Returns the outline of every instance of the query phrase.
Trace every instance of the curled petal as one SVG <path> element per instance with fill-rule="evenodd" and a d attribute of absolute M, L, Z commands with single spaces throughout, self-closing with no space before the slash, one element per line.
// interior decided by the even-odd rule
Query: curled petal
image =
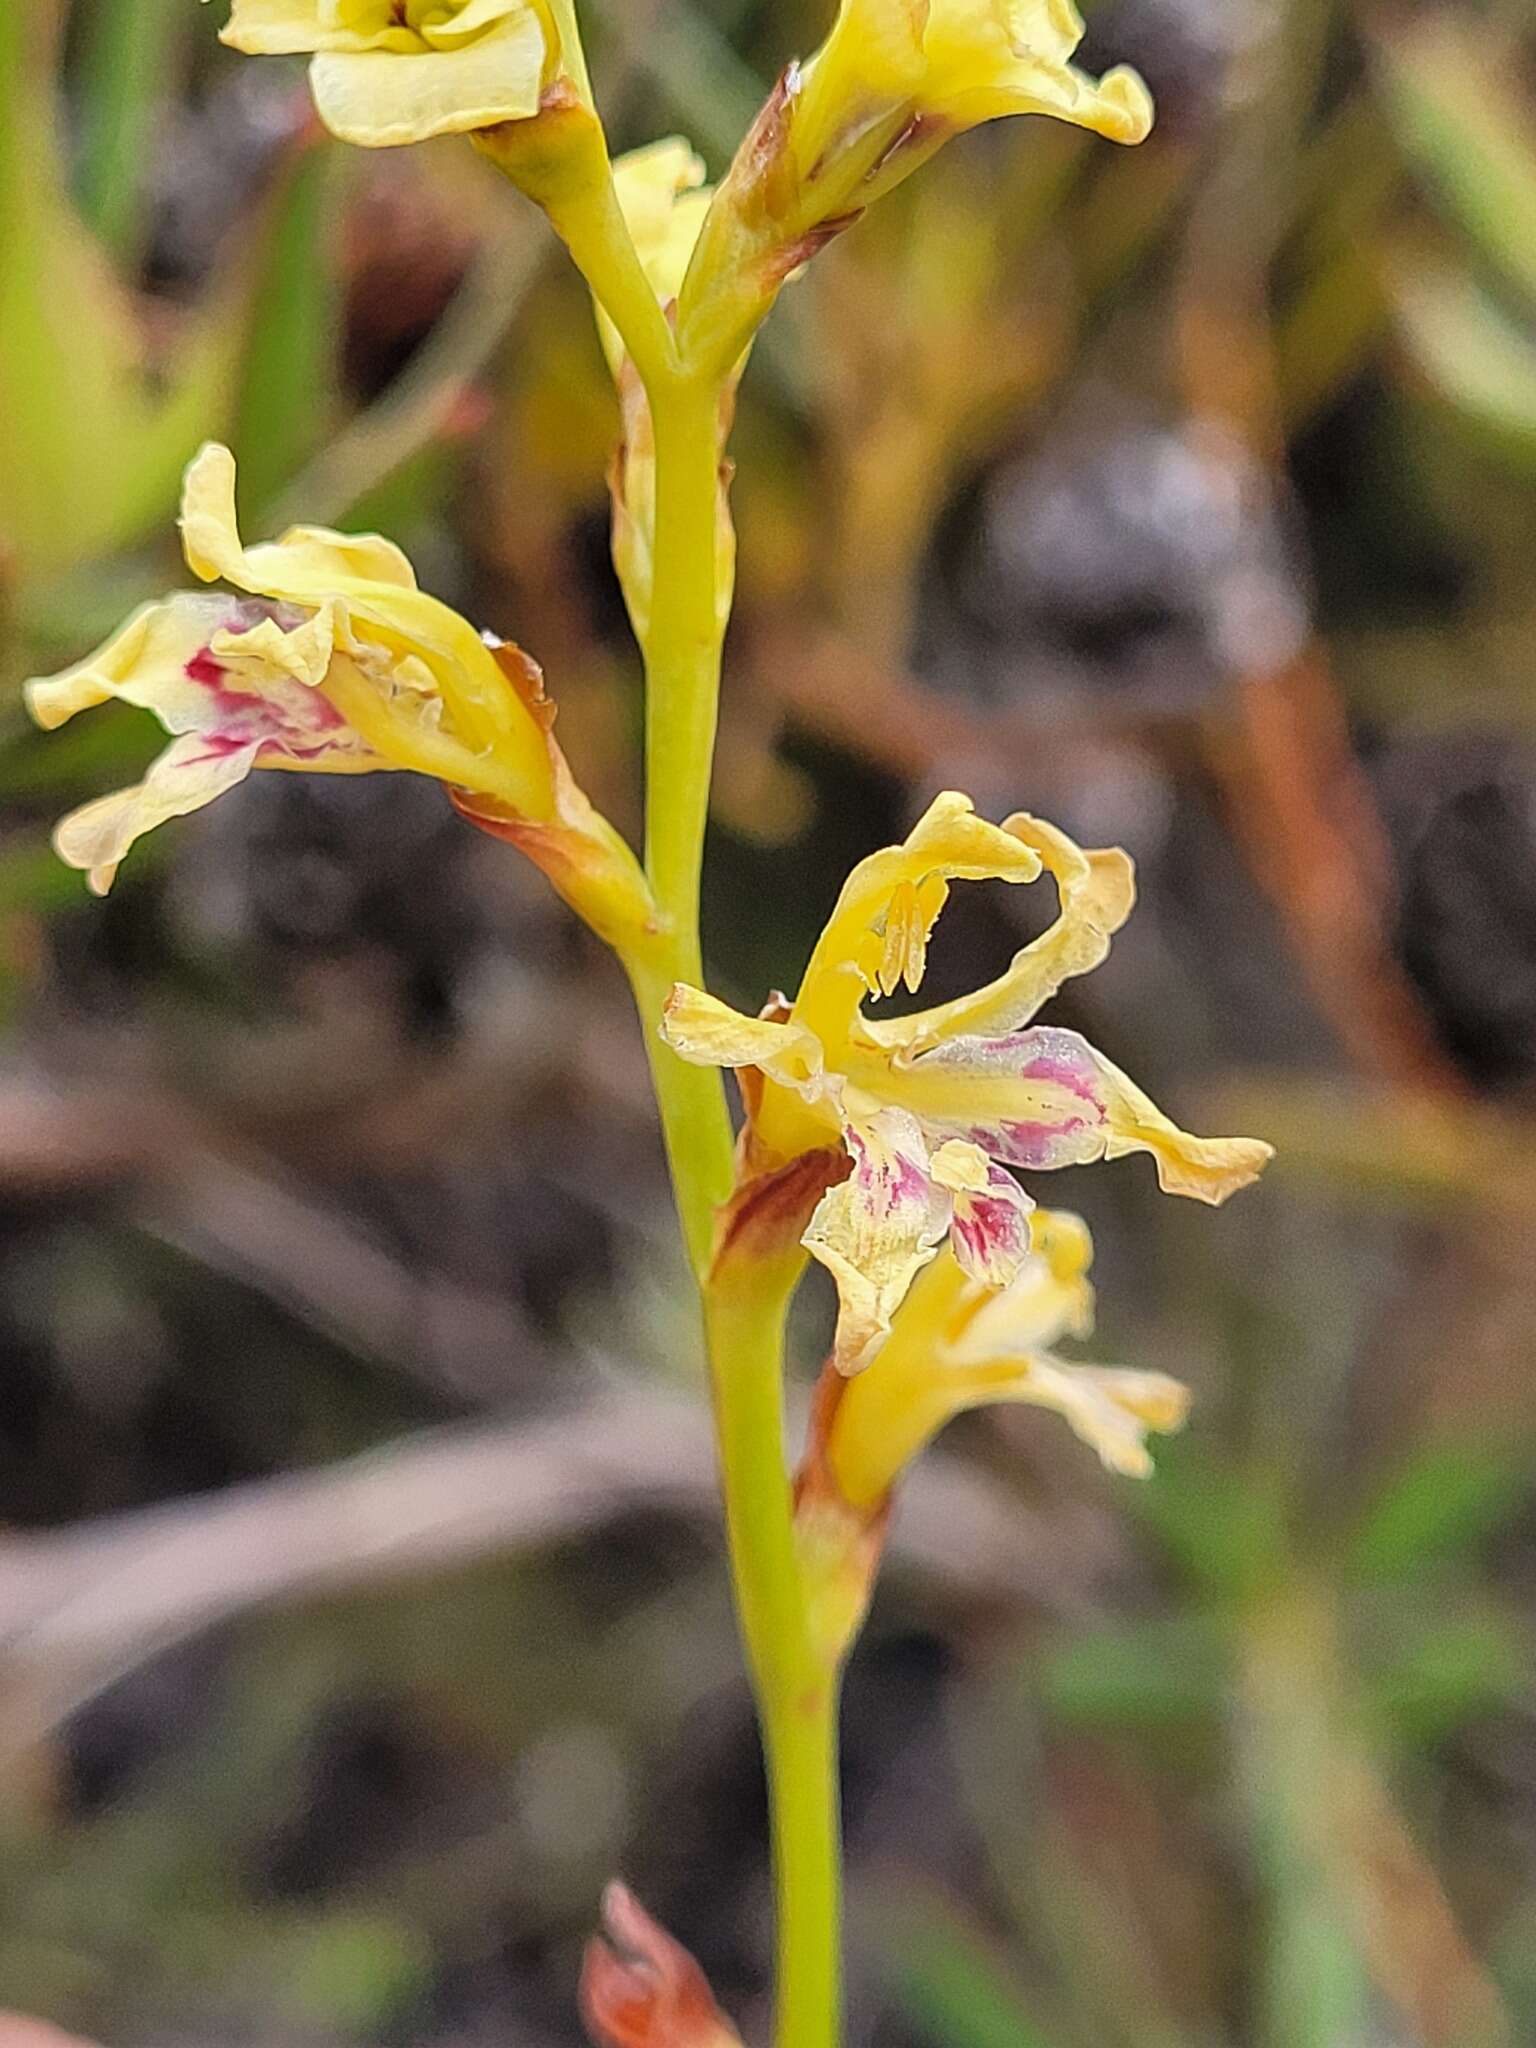
<path fill-rule="evenodd" d="M 191 732 L 176 739 L 155 761 L 140 784 L 90 802 L 63 818 L 55 829 L 53 843 L 62 861 L 87 873 L 90 889 L 99 896 L 109 891 L 119 863 L 135 839 L 162 823 L 201 808 L 243 780 L 255 765 L 262 743 L 228 744 Z"/>
<path fill-rule="evenodd" d="M 1059 916 L 1042 935 L 1018 952 L 1004 975 L 971 994 L 906 1018 L 865 1026 L 876 1042 L 916 1053 L 946 1037 L 967 1032 L 990 1036 L 1017 1031 L 1029 1022 L 1067 980 L 1090 972 L 1106 958 L 1112 937 L 1129 915 L 1135 900 L 1134 864 L 1121 849 L 1082 850 L 1065 834 L 1044 821 L 1017 812 L 1001 828 L 1035 850 L 1058 890 Z"/>
<path fill-rule="evenodd" d="M 991 1288 L 1003 1288 L 1013 1279 L 1031 1250 L 1031 1201 L 1005 1168 L 993 1164 L 979 1147 L 953 1139 L 940 1146 L 932 1158 L 932 1179 L 951 1194 L 953 1206 L 949 1237 L 959 1265 L 969 1277 Z"/>
<path fill-rule="evenodd" d="M 285 764 L 344 771 L 387 765 L 344 720 L 323 691 L 332 659 L 337 628 L 331 607 L 274 617 L 274 608 L 215 594 L 187 594 L 141 608 L 113 638 L 83 662 L 55 677 L 34 679 L 25 686 L 28 709 L 44 727 L 55 727 L 79 711 L 116 699 L 152 712 L 172 734 L 199 734 L 227 749 L 257 743 L 265 766 L 283 756 Z"/>
<path fill-rule="evenodd" d="M 739 2038 L 717 2007 L 704 1974 L 694 1957 L 655 1921 L 624 1886 L 613 1882 L 604 1893 L 601 1930 L 588 1945 L 583 1964 L 580 1998 L 584 2022 L 599 2048 L 740 2048 Z"/>
<path fill-rule="evenodd" d="M 219 443 L 206 443 L 192 460 L 184 479 L 180 521 L 187 564 L 203 581 L 223 580 L 257 595 L 302 602 L 339 594 L 356 584 L 383 584 L 414 592 L 418 586 L 410 563 L 396 545 L 377 535 L 350 536 L 326 529 L 301 526 L 290 528 L 278 541 L 246 549 L 239 535 L 235 498 L 236 470 L 233 454 Z"/>
<path fill-rule="evenodd" d="M 1272 1154 L 1272 1147 L 1253 1139 L 1202 1139 L 1178 1129 L 1139 1088 L 1076 1033 L 1037 1026 L 999 1039 L 951 1037 L 910 1063 L 895 1062 L 888 1071 L 887 1094 L 915 1113 L 931 1141 L 955 1135 L 981 1146 L 992 1158 L 1023 1168 L 1050 1169 L 1143 1151 L 1152 1153 L 1163 1190 L 1217 1204 L 1256 1178 Z"/>
<path fill-rule="evenodd" d="M 1096 81 L 1070 63 L 1085 30 L 1072 0 L 930 0 L 923 39 L 924 78 L 918 92 L 923 104 L 963 128 L 1000 116 L 1034 113 L 1052 115 L 1121 142 L 1140 142 L 1151 129 L 1152 105 L 1145 86 L 1136 74 L 1123 66 Z"/>
<path fill-rule="evenodd" d="M 1154 111 L 1151 96 L 1141 76 L 1128 66 L 1118 66 L 1097 82 L 1071 65 L 1059 67 L 1023 60 L 1003 64 L 986 80 L 960 86 L 939 105 L 961 128 L 1008 115 L 1041 114 L 1060 118 L 1118 143 L 1133 145 L 1144 141 L 1153 127 Z"/>
<path fill-rule="evenodd" d="M 1179 1427 L 1188 1407 L 1187 1391 L 1165 1375 L 1062 1363 L 1049 1348 L 1063 1336 L 1081 1334 L 1089 1325 L 1092 1296 L 1084 1274 L 1092 1249 L 1085 1229 L 1075 1217 L 1037 1212 L 1039 1249 L 1025 1258 L 1012 1282 L 1000 1291 L 971 1282 L 947 1251 L 919 1276 L 893 1321 L 892 1331 L 873 1369 L 847 1384 L 832 1414 L 825 1441 L 826 1466 L 842 1498 L 862 1514 L 877 1510 L 903 1469 L 955 1415 L 1000 1401 L 1055 1407 L 1113 1470 L 1140 1477 L 1150 1470 L 1145 1435 Z"/>
<path fill-rule="evenodd" d="M 1108 1137 L 1104 1157 L 1112 1159 L 1141 1150 L 1152 1154 L 1161 1189 L 1219 1206 L 1232 1194 L 1256 1180 L 1274 1154 L 1268 1142 L 1250 1138 L 1208 1139 L 1188 1134 L 1173 1123 L 1134 1082 L 1101 1055 L 1094 1055 L 1103 1083 L 1107 1113 Z"/>
<path fill-rule="evenodd" d="M 1093 1260 L 1093 1246 L 1088 1227 L 1082 1218 L 1071 1212 L 1036 1208 L 1031 1215 L 1032 1249 L 1044 1260 L 1052 1275 L 1062 1285 L 1076 1285 L 1083 1282 Z M 1084 1335 L 1091 1326 L 1091 1297 L 1088 1322 L 1072 1326 L 1072 1334 Z"/>
<path fill-rule="evenodd" d="M 843 0 L 829 39 L 805 67 L 793 137 L 803 180 L 811 182 L 847 157 L 852 175 L 862 170 L 863 203 L 890 189 L 949 134 L 997 117 L 1031 113 L 1054 116 L 1124 143 L 1143 140 L 1153 121 L 1150 97 L 1138 76 L 1122 66 L 1097 82 L 1070 62 L 1085 31 L 1071 0 Z M 859 146 L 873 132 L 887 143 L 870 164 Z"/>
<path fill-rule="evenodd" d="M 109 640 L 78 664 L 54 676 L 30 679 L 23 687 L 28 713 L 40 726 L 52 731 L 80 712 L 103 705 L 118 696 L 161 714 L 200 704 L 203 696 L 186 672 L 215 631 L 235 613 L 232 602 L 215 598 L 191 597 L 141 606 Z M 185 714 L 176 730 L 188 730 L 195 721 Z"/>
<path fill-rule="evenodd" d="M 951 1199 L 930 1177 L 928 1155 L 914 1118 L 887 1107 L 846 1128 L 845 1141 L 855 1164 L 853 1174 L 822 1197 L 802 1240 L 807 1250 L 834 1275 L 840 1301 L 833 1357 L 837 1370 L 848 1375 L 861 1372 L 877 1354 L 914 1277 L 932 1258 L 950 1222 Z"/>
<path fill-rule="evenodd" d="M 469 0 L 458 6 L 386 8 L 325 0 L 235 0 L 221 40 L 252 54 L 312 52 L 311 85 L 321 120 L 339 138 L 364 146 L 387 146 L 483 128 L 538 113 L 547 53 L 539 12 L 523 0 Z"/>
<path fill-rule="evenodd" d="M 936 798 L 901 845 L 881 850 L 858 863 L 849 876 L 809 962 L 795 1006 L 795 1018 L 820 1037 L 830 1053 L 849 1036 L 863 995 L 881 987 L 882 970 L 893 989 L 898 977 L 914 988 L 920 978 L 928 931 L 943 902 L 943 885 L 957 879 L 1028 882 L 1042 871 L 1039 855 L 1016 836 L 977 816 L 968 797 L 947 791 Z M 888 947 L 894 908 L 897 934 Z"/>
<path fill-rule="evenodd" d="M 229 18 L 218 34 L 222 43 L 248 54 L 301 54 L 327 46 L 360 47 L 363 41 L 357 31 L 338 22 L 327 27 L 320 22 L 319 0 L 232 0 Z"/>

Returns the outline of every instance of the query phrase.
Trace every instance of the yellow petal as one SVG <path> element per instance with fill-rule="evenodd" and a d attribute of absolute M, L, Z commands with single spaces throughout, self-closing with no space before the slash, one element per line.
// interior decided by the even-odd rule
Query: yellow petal
<path fill-rule="evenodd" d="M 121 860 L 135 839 L 162 823 L 202 807 L 248 776 L 260 750 L 260 741 L 237 748 L 225 748 L 191 732 L 178 738 L 152 764 L 142 783 L 91 802 L 63 818 L 53 833 L 55 849 L 68 865 L 88 871 L 89 886 L 97 894 L 107 893 Z"/>
<path fill-rule="evenodd" d="M 435 18 L 443 13 L 442 8 L 420 14 L 420 25 L 417 32 L 428 45 L 437 49 L 449 48 L 484 36 L 488 30 L 511 15 L 534 11 L 525 0 L 463 0 L 456 12 L 447 13 L 446 18 Z"/>
<path fill-rule="evenodd" d="M 1061 1212 L 1035 1211 L 1031 1218 L 1033 1255 L 1023 1261 L 1009 1285 L 997 1290 L 971 1289 L 957 1307 L 946 1338 L 947 1353 L 953 1365 L 980 1366 L 1024 1360 L 1052 1347 L 1065 1338 L 1086 1336 L 1092 1329 L 1093 1290 L 1086 1276 L 1092 1256 L 1091 1238 L 1080 1219 Z"/>
<path fill-rule="evenodd" d="M 320 20 L 318 0 L 232 0 L 229 17 L 218 38 L 227 45 L 248 54 L 286 54 L 310 52 L 336 43 L 341 39 L 353 40 L 352 32 L 344 28 L 327 29 Z"/>
<path fill-rule="evenodd" d="M 210 637 L 209 652 L 238 673 L 286 676 L 314 690 L 325 681 L 332 662 L 336 633 L 335 606 L 326 604 L 288 630 L 269 617 L 242 629 L 217 628 Z"/>
<path fill-rule="evenodd" d="M 180 522 L 187 565 L 204 581 L 224 580 L 252 593 L 302 602 L 339 594 L 356 583 L 392 585 L 413 592 L 417 587 L 413 569 L 401 550 L 380 535 L 345 535 L 327 529 L 299 526 L 288 529 L 277 542 L 246 549 L 240 538 L 236 510 L 234 457 L 225 446 L 209 442 L 200 449 L 185 473 Z"/>
<path fill-rule="evenodd" d="M 963 128 L 1010 115 L 1041 114 L 1062 119 L 1116 142 L 1133 146 L 1145 140 L 1154 124 L 1152 97 L 1138 74 L 1128 66 L 1117 67 L 1098 82 L 1068 66 L 1056 69 L 1025 60 L 1004 66 L 987 78 L 956 85 L 937 104 Z"/>
<path fill-rule="evenodd" d="M 957 879 L 1031 881 L 1041 872 L 1040 855 L 1016 836 L 977 816 L 969 797 L 949 791 L 937 797 L 901 845 L 884 849 L 860 862 L 850 874 L 809 962 L 793 1015 L 824 1042 L 830 1063 L 853 1027 L 861 997 L 878 983 L 870 961 L 883 962 L 892 903 L 904 902 L 898 962 L 903 975 L 922 964 L 912 942 L 925 914 L 942 903 L 942 885 Z"/>
<path fill-rule="evenodd" d="M 820 1050 L 813 1037 L 790 1024 L 747 1016 L 705 992 L 683 983 L 675 984 L 664 1010 L 660 1031 L 665 1042 L 683 1058 L 695 1064 L 728 1068 L 756 1067 L 789 1087 L 819 1089 L 823 1079 Z"/>
<path fill-rule="evenodd" d="M 1083 850 L 1053 825 L 1017 812 L 1000 828 L 1036 852 L 1057 886 L 1059 916 L 1041 936 L 1019 951 L 1004 974 L 971 994 L 899 1020 L 867 1023 L 868 1034 L 879 1043 L 917 1053 L 949 1035 L 972 1032 L 987 1036 L 1015 1031 L 1030 1021 L 1067 980 L 1093 971 L 1108 954 L 1112 935 L 1123 925 L 1135 902 L 1134 865 L 1121 849 Z"/>
<path fill-rule="evenodd" d="M 678 296 L 709 201 L 704 163 L 684 137 L 673 135 L 619 157 L 612 166 L 615 190 L 637 252 L 659 299 L 664 303 Z"/>
<path fill-rule="evenodd" d="M 953 1378 L 945 1364 L 948 1327 L 958 1309 L 981 1291 L 971 1287 L 948 1251 L 943 1249 L 917 1277 L 893 1319 L 890 1334 L 870 1370 L 857 1375 L 842 1389 L 827 1441 L 828 1462 L 840 1493 L 853 1507 L 866 1511 L 878 1506 L 901 1471 L 956 1410 L 950 1405 Z"/>
<path fill-rule="evenodd" d="M 1162 1190 L 1217 1205 L 1257 1179 L 1275 1152 L 1266 1141 L 1247 1138 L 1207 1139 L 1182 1131 L 1130 1079 L 1101 1055 L 1094 1055 L 1107 1086 L 1109 1135 L 1104 1154 L 1108 1160 L 1141 1150 L 1152 1154 Z"/>
<path fill-rule="evenodd" d="M 1080 1271 L 1064 1286 L 1040 1252 L 1029 1259 L 1015 1281 L 1001 1293 L 967 1282 L 950 1253 L 942 1251 L 912 1288 L 873 1367 L 844 1389 L 829 1431 L 828 1460 L 839 1489 L 852 1505 L 868 1512 L 879 1505 L 904 1468 L 948 1421 L 961 1412 L 1001 1401 L 1053 1407 L 1117 1471 L 1140 1477 L 1150 1470 L 1145 1434 L 1179 1427 L 1188 1409 L 1188 1391 L 1165 1375 L 1063 1363 L 1046 1347 L 1086 1326 L 1087 1284 Z M 1088 1237 L 1076 1217 L 1055 1216 L 1058 1243 L 1086 1266 Z"/>
<path fill-rule="evenodd" d="M 330 50 L 316 56 L 310 70 L 311 89 L 322 122 L 339 139 L 364 147 L 396 146 L 451 133 L 463 133 L 534 115 L 539 110 L 545 55 L 544 35 L 535 11 L 524 7 L 471 42 L 409 54 L 385 50 Z"/>
<path fill-rule="evenodd" d="M 1043 1258 L 1055 1279 L 1064 1286 L 1086 1285 L 1084 1278 L 1093 1262 L 1093 1245 L 1088 1227 L 1082 1218 L 1071 1212 L 1036 1207 L 1031 1216 L 1031 1248 Z M 1091 1327 L 1092 1295 L 1089 1289 L 1086 1305 L 1086 1320 L 1075 1320 L 1063 1326 L 1073 1335 L 1086 1335 Z"/>
<path fill-rule="evenodd" d="M 1083 35 L 1083 22 L 1069 0 L 933 0 L 923 46 L 926 65 L 920 96 L 924 104 L 964 126 L 1011 114 L 1038 113 L 1058 117 L 1121 142 L 1140 142 L 1150 130 L 1153 110 L 1145 86 L 1135 73 L 1122 66 L 1097 83 L 1069 62 Z"/>
<path fill-rule="evenodd" d="M 988 1397 L 1048 1407 L 1061 1414 L 1074 1432 L 1096 1451 L 1107 1468 L 1129 1477 L 1147 1477 L 1153 1467 L 1145 1440 L 1149 1431 L 1170 1432 L 1182 1426 L 1189 1408 L 1189 1389 L 1166 1375 L 1084 1365 L 1066 1365 L 1047 1357 L 1033 1359 L 1019 1377 Z"/>
<path fill-rule="evenodd" d="M 928 1156 L 914 1120 L 899 1111 L 885 1109 L 847 1128 L 844 1139 L 854 1159 L 853 1175 L 823 1196 L 802 1239 L 807 1250 L 834 1275 L 840 1303 L 832 1361 L 839 1372 L 850 1375 L 862 1372 L 875 1358 L 915 1275 L 931 1260 L 948 1227 L 952 1202 L 930 1177 Z"/>
<path fill-rule="evenodd" d="M 660 303 L 665 307 L 677 299 L 712 198 L 712 190 L 704 185 L 704 162 L 682 136 L 670 136 L 620 156 L 613 164 L 614 189 L 639 259 Z M 604 355 L 616 382 L 620 377 L 625 351 L 619 334 L 601 305 L 593 302 Z M 626 419 L 627 455 L 633 461 L 635 436 L 633 424 Z M 644 434 L 650 436 L 648 412 L 644 420 Z"/>

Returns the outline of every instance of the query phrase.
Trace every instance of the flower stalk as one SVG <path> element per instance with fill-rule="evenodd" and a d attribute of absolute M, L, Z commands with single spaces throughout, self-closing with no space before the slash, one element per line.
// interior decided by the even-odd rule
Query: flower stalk
<path fill-rule="evenodd" d="M 239 539 L 229 453 L 208 447 L 189 469 L 182 521 L 189 569 L 242 595 L 180 594 L 146 610 L 79 667 L 29 686 L 33 713 L 51 725 L 115 696 L 155 711 L 174 739 L 141 786 L 89 804 L 59 828 L 59 850 L 104 890 L 138 834 L 214 799 L 259 767 L 334 773 L 404 770 L 438 778 L 465 819 L 526 853 L 625 967 L 639 1013 L 685 1245 L 700 1294 L 733 1591 L 763 1737 L 775 1887 L 777 2048 L 838 2048 L 841 2030 L 838 1708 L 842 1667 L 862 1623 L 900 1473 L 950 1416 L 988 1399 L 1055 1407 L 1116 1472 L 1147 1471 L 1146 1435 L 1183 1420 L 1184 1390 L 1157 1375 L 1064 1363 L 1050 1347 L 1088 1329 L 1087 1233 L 1075 1219 L 1039 1210 L 1014 1175 L 1145 1152 L 1166 1191 L 1216 1203 L 1257 1175 L 1268 1146 L 1186 1133 L 1084 1039 L 1033 1020 L 1066 979 L 1097 967 L 1134 900 L 1131 863 L 1117 850 L 1086 851 L 1022 811 L 993 825 L 956 791 L 938 796 L 902 843 L 867 856 L 850 874 L 794 998 L 747 1017 L 706 992 L 699 929 L 701 877 L 734 555 L 724 443 L 747 350 L 781 286 L 826 242 L 960 130 L 1003 113 L 1045 112 L 1127 142 L 1146 133 L 1151 106 L 1133 73 L 1088 80 L 1069 62 L 1082 30 L 1070 0 L 845 0 L 822 52 L 786 73 L 716 193 L 680 137 L 611 163 L 570 0 L 234 0 L 224 39 L 251 52 L 309 52 L 316 105 L 333 133 L 367 148 L 462 134 L 547 215 L 591 289 L 624 427 L 613 469 L 614 559 L 646 668 L 644 864 L 586 798 L 557 745 L 538 667 L 425 593 L 390 542 L 299 527 L 256 549 Z M 617 1886 L 583 1976 L 583 2010 L 604 2048 L 740 2048 L 695 1963 Z M 1047 872 L 1057 884 L 1060 916 L 994 983 L 949 1003 L 882 1021 L 864 1007 L 923 982 L 930 934 L 955 883 L 993 879 L 1026 886 Z M 784 1335 L 789 1306 L 811 1257 L 836 1281 L 839 1319 L 803 1462 L 785 1441 Z M 720 1070 L 736 1074 L 746 1121 L 734 1139 Z"/>

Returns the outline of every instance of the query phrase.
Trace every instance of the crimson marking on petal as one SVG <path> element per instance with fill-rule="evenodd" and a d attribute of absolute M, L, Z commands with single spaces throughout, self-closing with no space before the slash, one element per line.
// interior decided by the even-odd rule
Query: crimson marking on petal
<path fill-rule="evenodd" d="M 929 1184 L 928 1178 L 914 1161 L 904 1157 L 884 1164 L 878 1169 L 879 1177 L 893 1205 L 904 1201 L 926 1200 Z"/>
<path fill-rule="evenodd" d="M 221 687 L 224 670 L 222 665 L 212 655 L 208 647 L 204 646 L 185 663 L 185 673 L 189 679 L 199 684 L 217 689 Z"/>
<path fill-rule="evenodd" d="M 1024 1062 L 1018 1070 L 1019 1079 L 1045 1082 L 1059 1086 L 1084 1101 L 1098 1107 L 1098 1097 L 1093 1070 L 1081 1056 L 1075 1052 L 1063 1053 L 1051 1050 L 1040 1052 Z"/>
<path fill-rule="evenodd" d="M 263 753 L 277 752 L 295 758 L 306 758 L 329 749 L 330 736 L 347 729 L 345 720 L 323 692 L 286 675 L 274 674 L 266 687 L 232 687 L 229 667 L 212 654 L 210 645 L 204 645 L 183 665 L 186 676 L 207 692 L 225 739 L 232 745 L 244 745 L 257 738 L 263 742 Z M 238 614 L 226 629 L 238 634 L 250 630 L 251 620 Z"/>
<path fill-rule="evenodd" d="M 1020 1236 L 1018 1206 L 1002 1198 L 971 1194 L 967 1204 L 968 1214 L 964 1228 L 978 1233 L 983 1239 L 1011 1238 Z"/>

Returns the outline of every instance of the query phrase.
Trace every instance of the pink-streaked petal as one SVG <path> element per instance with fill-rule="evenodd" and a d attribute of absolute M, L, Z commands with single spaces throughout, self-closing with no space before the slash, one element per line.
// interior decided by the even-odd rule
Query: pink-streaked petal
<path fill-rule="evenodd" d="M 940 1147 L 931 1160 L 934 1181 L 951 1193 L 953 1204 L 949 1238 L 958 1263 L 969 1277 L 991 1288 L 1003 1288 L 1013 1279 L 1031 1252 L 1031 1201 L 1006 1169 L 991 1162 L 980 1147 L 952 1139 Z"/>
<path fill-rule="evenodd" d="M 1273 1151 L 1265 1142 L 1248 1139 L 1204 1139 L 1178 1129 L 1139 1088 L 1076 1033 L 1049 1027 L 1037 1027 L 1000 1038 L 955 1037 L 916 1059 L 891 1066 L 887 1093 L 917 1116 L 931 1143 L 954 1136 L 981 1146 L 992 1158 L 1028 1170 L 1054 1169 L 1144 1151 L 1152 1154 L 1163 1190 L 1216 1204 L 1257 1177 Z"/>
<path fill-rule="evenodd" d="M 967 1036 L 953 1037 L 913 1061 L 896 1060 L 887 1071 L 886 1092 L 917 1117 L 931 1144 L 958 1138 L 978 1146 L 995 1160 L 1034 1171 L 1099 1159 L 1107 1142 L 1105 1104 L 1094 1054 L 1076 1034 L 1045 1027 L 994 1039 Z M 855 1068 L 853 1079 L 866 1086 L 862 1068 Z"/>
<path fill-rule="evenodd" d="M 823 1196 L 802 1239 L 807 1250 L 832 1273 L 838 1289 L 839 1309 L 833 1359 L 838 1371 L 852 1375 L 870 1364 L 889 1333 L 891 1321 L 915 1275 L 930 1261 L 949 1224 L 951 1198 L 930 1176 L 928 1154 L 915 1119 L 900 1110 L 880 1109 L 867 1119 L 846 1126 L 843 1139 L 854 1161 L 853 1175 Z"/>
<path fill-rule="evenodd" d="M 333 649 L 332 606 L 310 612 L 212 593 L 194 593 L 145 606 L 102 648 L 71 670 L 27 684 L 27 705 L 40 724 L 53 728 L 80 711 L 115 698 L 153 713 L 171 734 L 199 734 L 235 747 L 260 741 L 266 757 L 349 769 L 380 764 L 327 698 L 323 689 Z"/>
<path fill-rule="evenodd" d="M 256 763 L 261 743 L 229 744 L 194 733 L 178 737 L 153 763 L 141 784 L 97 799 L 64 817 L 54 831 L 54 846 L 67 865 L 87 871 L 90 889 L 99 896 L 109 890 L 118 866 L 133 841 L 164 822 L 202 807 L 245 779 Z"/>

